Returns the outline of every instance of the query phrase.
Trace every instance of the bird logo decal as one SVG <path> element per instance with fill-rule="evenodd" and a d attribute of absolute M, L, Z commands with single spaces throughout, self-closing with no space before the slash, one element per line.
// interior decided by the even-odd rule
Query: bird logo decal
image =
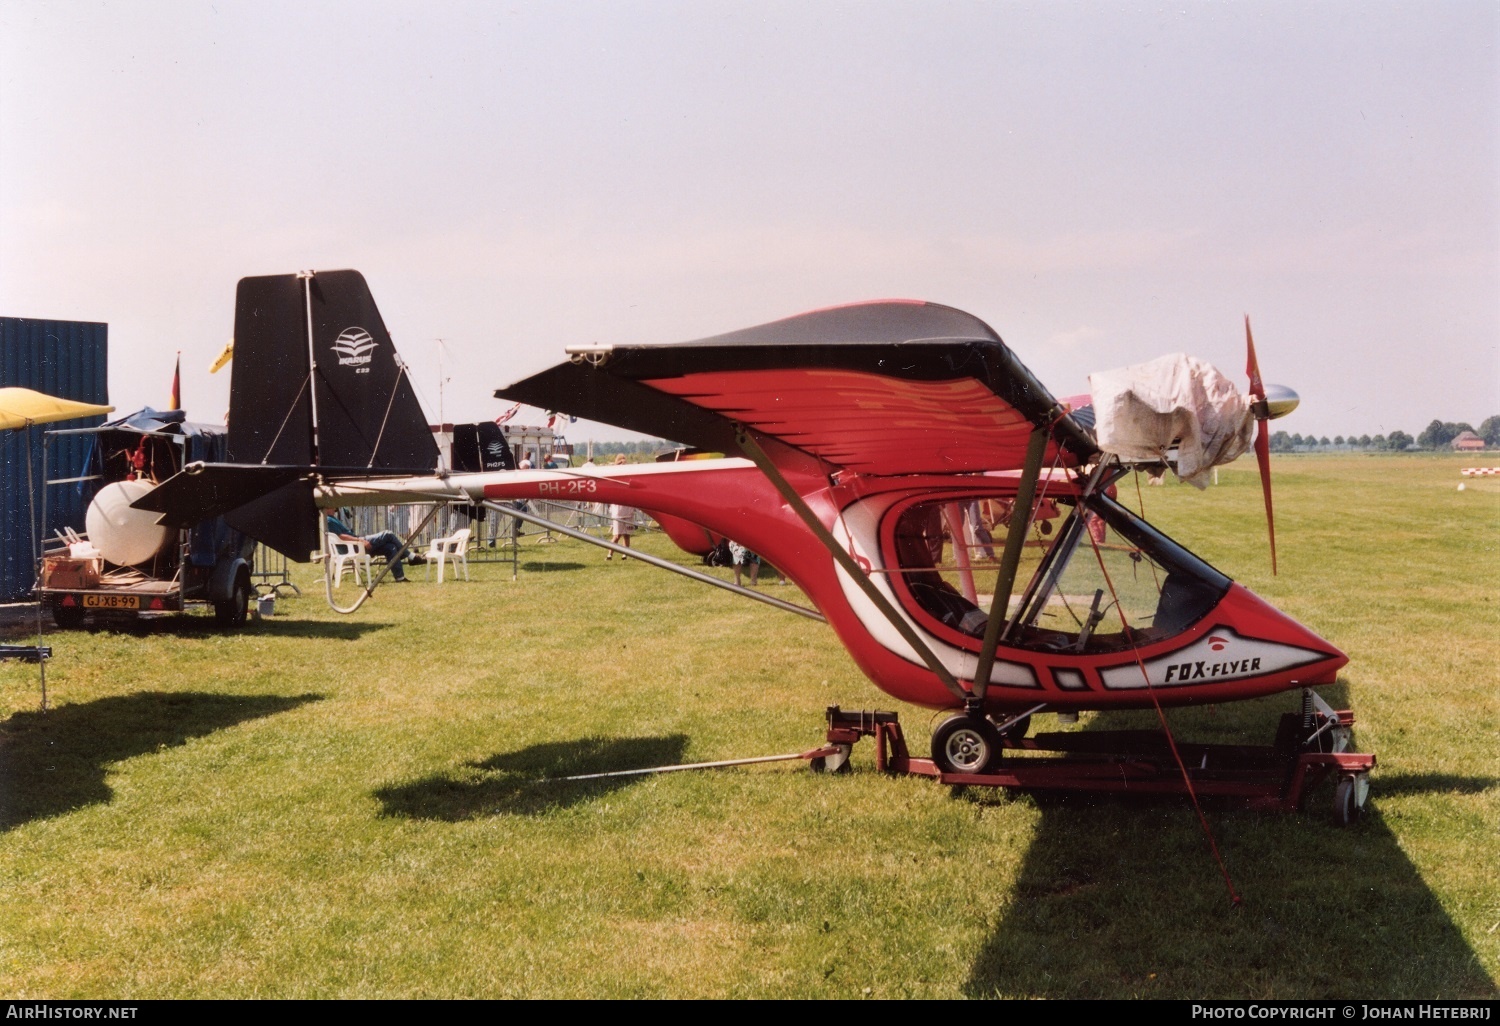
<path fill-rule="evenodd" d="M 368 331 L 361 327 L 354 326 L 344 329 L 333 343 L 332 348 L 339 355 L 339 365 L 360 367 L 370 363 L 377 344 Z"/>

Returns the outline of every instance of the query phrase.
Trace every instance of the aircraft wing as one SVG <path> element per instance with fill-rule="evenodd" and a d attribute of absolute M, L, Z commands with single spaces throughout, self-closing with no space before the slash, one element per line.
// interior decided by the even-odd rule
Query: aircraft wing
<path fill-rule="evenodd" d="M 596 347 L 569 350 L 572 360 L 495 392 L 501 397 L 728 454 L 741 455 L 732 425 L 737 422 L 836 467 L 870 475 L 949 474 L 1014 469 L 1022 465 L 1029 435 L 1038 426 L 1052 430 L 1047 460 L 1069 466 L 1086 462 L 1097 452 L 1092 436 L 1033 376 L 986 323 L 954 308 L 917 301 L 881 301 L 820 310 L 742 331 L 681 344 Z"/>

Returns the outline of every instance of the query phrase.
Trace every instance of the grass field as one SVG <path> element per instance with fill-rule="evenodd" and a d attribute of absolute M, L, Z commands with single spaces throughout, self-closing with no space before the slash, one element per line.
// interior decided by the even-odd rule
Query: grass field
<path fill-rule="evenodd" d="M 1356 711 L 1356 745 L 1379 756 L 1365 820 L 1342 831 L 1329 824 L 1327 792 L 1294 816 L 1215 808 L 1208 815 L 1244 905 L 1234 910 L 1192 811 L 1179 800 L 1140 803 L 951 791 L 928 780 L 881 776 L 862 743 L 851 775 L 815 776 L 799 763 L 569 785 L 540 783 L 546 775 L 801 751 L 821 741 L 823 707 L 898 708 L 916 749 L 926 747 L 927 714 L 895 705 L 861 677 L 827 628 L 575 543 L 527 545 L 518 582 L 501 565 L 475 565 L 474 581 L 385 588 L 357 615 L 337 617 L 311 588 L 235 636 L 216 633 L 208 616 L 52 635 L 51 712 L 39 714 L 36 668 L 0 664 L 0 993 L 7 997 L 1221 997 L 1497 997 L 1500 939 L 1500 480 L 1457 484 L 1470 457 L 1349 455 L 1276 459 L 1280 577 L 1270 577 L 1257 479 L 1246 461 L 1222 471 L 1218 488 L 1144 488 L 1148 518 L 1346 651 L 1352 659 L 1329 698 Z M 1203 740 L 1268 741 L 1293 696 L 1171 714 L 1180 735 Z M 1096 729 L 1125 717 L 1085 716 L 1077 729 Z M 658 555 L 676 552 L 658 535 L 641 541 Z"/>

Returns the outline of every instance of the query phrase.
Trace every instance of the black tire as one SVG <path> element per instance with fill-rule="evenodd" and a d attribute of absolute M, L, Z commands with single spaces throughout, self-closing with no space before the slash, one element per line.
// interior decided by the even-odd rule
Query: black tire
<path fill-rule="evenodd" d="M 65 606 L 61 604 L 61 600 L 55 598 L 50 605 L 51 615 L 55 625 L 61 629 L 77 629 L 83 625 L 86 615 L 86 611 L 81 605 Z"/>
<path fill-rule="evenodd" d="M 932 759 L 942 773 L 979 774 L 987 772 L 997 761 L 1001 747 L 1001 739 L 993 724 L 985 717 L 958 714 L 942 722 L 932 735 Z"/>
<path fill-rule="evenodd" d="M 841 746 L 841 752 L 831 757 L 818 756 L 809 760 L 809 766 L 812 772 L 819 774 L 830 772 L 834 774 L 847 774 L 851 772 L 850 755 L 849 746 Z"/>
<path fill-rule="evenodd" d="M 1336 825 L 1342 827 L 1351 826 L 1360 819 L 1363 811 L 1359 798 L 1357 780 L 1353 777 L 1345 777 L 1340 779 L 1335 789 L 1333 811 L 1333 818 Z"/>
<path fill-rule="evenodd" d="M 218 626 L 225 629 L 237 629 L 243 627 L 248 617 L 249 591 L 248 583 L 242 578 L 236 580 L 232 594 L 228 599 L 214 601 L 215 620 Z"/>

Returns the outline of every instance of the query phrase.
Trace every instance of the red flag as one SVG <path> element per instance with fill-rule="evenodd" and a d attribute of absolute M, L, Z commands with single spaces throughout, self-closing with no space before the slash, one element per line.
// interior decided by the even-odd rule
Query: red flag
<path fill-rule="evenodd" d="M 181 410 L 180 377 L 180 352 L 179 350 L 171 388 L 171 393 L 168 408 L 170 410 Z"/>
<path fill-rule="evenodd" d="M 502 425 L 512 419 L 517 413 L 521 407 L 521 404 L 517 403 L 508 410 L 496 417 L 494 423 L 498 425 Z"/>

